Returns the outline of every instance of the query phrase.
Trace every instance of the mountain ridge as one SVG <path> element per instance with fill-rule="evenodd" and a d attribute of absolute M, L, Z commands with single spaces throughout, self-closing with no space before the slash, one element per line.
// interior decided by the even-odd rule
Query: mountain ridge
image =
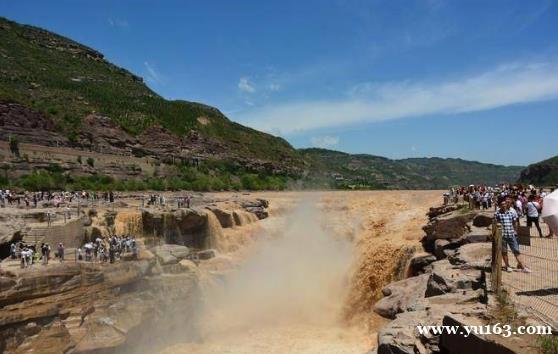
<path fill-rule="evenodd" d="M 485 176 L 478 175 L 480 181 L 491 182 L 505 178 L 514 178 L 517 168 L 460 160 L 446 160 L 441 158 L 392 160 L 384 157 L 365 154 L 352 154 L 316 149 L 295 149 L 285 139 L 252 129 L 230 120 L 217 108 L 202 103 L 183 100 L 166 100 L 144 84 L 142 78 L 107 61 L 102 53 L 71 39 L 37 27 L 22 24 L 0 17 L 0 140 L 11 147 L 0 152 L 0 166 L 5 172 L 0 184 L 7 185 L 15 183 L 27 188 L 71 187 L 78 188 L 199 189 L 203 190 L 319 187 L 328 188 L 439 188 L 462 182 L 471 175 L 471 170 L 480 169 Z M 332 160 L 319 158 L 325 152 Z M 457 169 L 450 173 L 446 169 Z"/>
<path fill-rule="evenodd" d="M 544 185 L 548 186 L 551 185 L 558 186 L 558 155 L 546 159 L 529 165 L 525 169 L 521 171 L 519 181 L 524 183 L 528 183 L 538 185 Z"/>
<path fill-rule="evenodd" d="M 308 161 L 312 161 L 314 165 L 315 178 L 323 180 L 324 175 L 334 177 L 338 188 L 365 188 L 416 189 L 442 189 L 454 185 L 467 185 L 472 183 L 492 185 L 505 182 L 515 182 L 523 166 L 506 166 L 470 161 L 458 158 L 443 158 L 437 157 L 394 159 L 368 154 L 350 154 L 332 150 L 316 148 L 298 149 Z"/>

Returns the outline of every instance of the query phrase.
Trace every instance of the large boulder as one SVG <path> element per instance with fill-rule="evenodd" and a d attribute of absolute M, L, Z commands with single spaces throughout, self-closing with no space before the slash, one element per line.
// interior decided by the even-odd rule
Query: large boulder
<path fill-rule="evenodd" d="M 417 304 L 415 311 L 404 312 L 396 315 L 396 319 L 385 326 L 378 332 L 378 354 L 399 354 L 436 353 L 440 352 L 439 342 L 441 336 L 430 333 L 419 333 L 417 326 L 441 325 L 444 317 L 449 314 L 480 315 L 486 312 L 486 306 L 478 302 L 480 292 L 465 291 L 458 293 L 441 295 L 424 299 Z"/>
<path fill-rule="evenodd" d="M 444 250 L 449 249 L 450 245 L 450 241 L 449 241 L 445 239 L 436 239 L 434 243 L 434 248 L 433 252 L 435 256 L 438 260 L 446 258 L 446 254 Z"/>
<path fill-rule="evenodd" d="M 229 228 L 234 226 L 234 220 L 232 211 L 226 210 L 216 207 L 208 207 L 207 209 L 211 210 L 215 215 L 219 221 L 219 222 L 223 228 Z"/>
<path fill-rule="evenodd" d="M 445 205 L 437 207 L 431 207 L 428 212 L 427 215 L 430 219 L 437 217 L 441 215 L 449 213 L 462 208 L 465 206 L 462 204 L 447 204 L 449 205 Z"/>
<path fill-rule="evenodd" d="M 103 281 L 103 276 L 101 271 L 94 265 L 67 262 L 62 264 L 55 264 L 51 265 L 43 271 L 39 272 L 35 271 L 28 271 L 20 274 L 11 280 L 7 279 L 3 280 L 3 284 L 10 287 L 3 288 L 0 292 L 0 307 L 14 303 L 18 303 L 28 299 L 53 295 L 72 290 L 84 285 L 93 285 Z M 86 269 L 87 276 L 83 276 Z"/>
<path fill-rule="evenodd" d="M 476 213 L 472 212 L 463 213 L 461 209 L 447 214 L 443 215 L 433 219 L 422 228 L 425 231 L 427 240 L 432 241 L 438 239 L 455 239 L 459 238 L 470 231 L 469 222 L 475 217 Z"/>
<path fill-rule="evenodd" d="M 208 222 L 208 210 L 191 208 L 192 209 L 180 209 L 172 211 L 165 211 L 149 208 L 142 209 L 142 226 L 144 235 L 161 238 L 167 243 L 182 244 L 197 248 L 203 248 L 205 244 L 206 234 L 205 230 Z"/>
<path fill-rule="evenodd" d="M 417 330 L 417 326 L 427 324 L 435 324 L 441 321 L 443 316 L 436 311 L 426 310 L 406 312 L 397 315 L 397 318 L 382 328 L 378 333 L 378 345 L 377 354 L 410 354 L 438 352 L 438 338 L 433 336 L 422 336 Z"/>
<path fill-rule="evenodd" d="M 414 276 L 426 273 L 431 270 L 430 264 L 437 260 L 436 256 L 426 252 L 421 252 L 423 253 L 418 253 L 414 255 L 411 259 L 409 263 L 409 267 L 412 275 Z"/>
<path fill-rule="evenodd" d="M 190 260 L 184 259 L 179 262 L 180 267 L 182 268 L 183 272 L 195 274 L 198 277 L 202 274 L 198 267 L 194 262 Z"/>
<path fill-rule="evenodd" d="M 470 232 L 462 236 L 464 243 L 487 242 L 490 238 L 492 233 L 491 229 L 490 229 L 486 227 L 482 227 L 474 226 L 474 223 L 470 228 Z"/>
<path fill-rule="evenodd" d="M 490 264 L 492 247 L 492 243 L 472 243 L 470 244 L 466 244 L 457 249 L 457 251 L 452 255 L 448 257 L 450 263 L 455 266 L 464 266 L 481 270 L 488 270 L 491 266 Z"/>
<path fill-rule="evenodd" d="M 501 336 L 493 334 L 490 335 L 473 333 L 473 330 L 469 335 L 464 335 L 466 326 L 470 328 L 473 326 L 483 326 L 487 324 L 477 317 L 460 314 L 450 314 L 445 315 L 442 322 L 443 326 L 456 326 L 460 328 L 455 334 L 444 332 L 440 337 L 440 349 L 444 352 L 455 354 L 481 353 L 486 354 L 534 354 L 539 353 L 539 349 L 533 346 L 530 340 L 523 336 L 514 336 L 512 340 L 506 340 Z"/>
<path fill-rule="evenodd" d="M 455 292 L 459 290 L 476 290 L 481 286 L 482 276 L 480 270 L 472 269 L 466 267 L 454 266 L 446 259 L 432 263 L 432 272 L 428 281 L 426 293 L 426 297 L 440 295 Z"/>
<path fill-rule="evenodd" d="M 429 277 L 429 274 L 423 274 L 418 276 L 409 278 L 389 284 L 382 291 L 385 296 L 374 305 L 374 311 L 384 317 L 394 319 L 396 314 L 414 309 L 415 305 L 420 299 L 424 298 Z"/>
<path fill-rule="evenodd" d="M 465 243 L 465 240 L 462 236 L 461 238 L 448 240 L 444 239 L 439 239 L 434 242 L 434 249 L 433 253 L 434 253 L 438 260 L 444 259 L 448 257 L 453 255 L 457 250 L 460 247 Z"/>
<path fill-rule="evenodd" d="M 166 244 L 165 245 L 157 246 L 151 249 L 151 252 L 156 256 L 159 263 L 163 265 L 176 264 L 181 260 L 187 258 L 190 253 L 190 251 L 188 247 L 180 245 Z"/>
<path fill-rule="evenodd" d="M 247 211 L 256 215 L 260 220 L 266 218 L 270 215 L 269 214 L 266 209 L 268 208 L 269 204 L 270 203 L 266 200 L 262 199 L 255 199 L 257 200 L 243 201 L 241 202 L 241 206 Z"/>
<path fill-rule="evenodd" d="M 197 255 L 198 259 L 203 260 L 208 260 L 214 258 L 216 255 L 216 251 L 213 249 L 206 249 L 208 250 L 203 250 L 197 253 Z"/>
<path fill-rule="evenodd" d="M 263 207 L 246 207 L 245 210 L 256 215 L 260 220 L 263 219 L 267 218 L 269 215 L 268 211 Z"/>
<path fill-rule="evenodd" d="M 487 227 L 491 226 L 494 220 L 494 213 L 482 212 L 474 217 L 473 220 L 473 225 L 477 227 Z"/>

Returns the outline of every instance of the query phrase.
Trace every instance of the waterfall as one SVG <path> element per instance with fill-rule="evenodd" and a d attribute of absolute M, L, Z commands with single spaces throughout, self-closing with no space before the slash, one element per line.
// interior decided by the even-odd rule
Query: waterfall
<path fill-rule="evenodd" d="M 225 247 L 225 239 L 221 225 L 218 219 L 215 215 L 211 210 L 206 210 L 207 217 L 206 230 L 206 235 L 205 242 L 206 248 L 210 248 L 215 249 L 222 251 Z"/>
<path fill-rule="evenodd" d="M 141 236 L 143 228 L 141 212 L 137 211 L 121 211 L 116 214 L 115 220 L 115 231 L 117 235 L 130 235 Z"/>
<path fill-rule="evenodd" d="M 257 216 L 255 214 L 242 210 L 237 210 L 233 211 L 233 218 L 236 226 L 243 226 L 249 224 L 258 220 Z"/>

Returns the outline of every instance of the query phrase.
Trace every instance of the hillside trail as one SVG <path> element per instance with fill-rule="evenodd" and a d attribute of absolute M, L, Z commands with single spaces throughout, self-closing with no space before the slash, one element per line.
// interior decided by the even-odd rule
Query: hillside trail
<path fill-rule="evenodd" d="M 427 209 L 439 200 L 440 192 L 378 192 L 256 193 L 271 202 L 271 217 L 251 227 L 250 231 L 242 232 L 241 245 L 203 266 L 202 287 L 203 301 L 200 305 L 198 341 L 174 344 L 160 352 L 165 353 L 365 353 L 376 344 L 376 332 L 386 322 L 371 311 L 376 292 L 391 279 L 394 261 L 400 248 L 406 245 L 416 245 L 422 234 L 421 227 L 425 222 Z M 228 230 L 227 237 L 240 237 L 240 230 Z"/>

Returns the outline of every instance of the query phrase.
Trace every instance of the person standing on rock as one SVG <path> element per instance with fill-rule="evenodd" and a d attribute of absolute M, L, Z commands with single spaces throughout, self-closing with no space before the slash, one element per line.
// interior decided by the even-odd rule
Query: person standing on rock
<path fill-rule="evenodd" d="M 507 251 L 508 245 L 516 259 L 518 265 L 518 269 L 522 269 L 525 273 L 530 273 L 531 271 L 524 263 L 521 256 L 518 242 L 516 229 L 518 224 L 518 218 L 516 213 L 510 211 L 510 204 L 505 200 L 500 202 L 499 208 L 495 214 L 495 218 L 502 226 L 502 256 L 505 266 L 505 270 L 508 272 L 512 272 L 512 268 L 510 266 Z"/>
<path fill-rule="evenodd" d="M 531 194 L 528 199 L 528 202 L 526 207 L 527 209 L 527 225 L 529 228 L 532 227 L 533 223 L 534 223 L 536 227 L 540 237 L 544 237 L 543 236 L 539 221 L 539 212 L 541 208 L 540 204 L 535 201 L 535 197 Z"/>
<path fill-rule="evenodd" d="M 523 204 L 519 196 L 517 196 L 515 197 L 514 208 L 518 214 L 519 218 L 523 217 Z"/>
<path fill-rule="evenodd" d="M 50 258 L 51 251 L 51 247 L 50 244 L 47 243 L 46 246 L 46 262 L 47 266 Z"/>
<path fill-rule="evenodd" d="M 64 247 L 62 243 L 59 243 L 58 245 L 57 252 L 59 259 L 59 260 L 61 263 L 64 262 Z"/>
<path fill-rule="evenodd" d="M 46 255 L 46 247 L 45 243 L 41 243 L 40 250 L 41 248 L 41 254 L 42 264 L 45 265 L 47 264 Z"/>

